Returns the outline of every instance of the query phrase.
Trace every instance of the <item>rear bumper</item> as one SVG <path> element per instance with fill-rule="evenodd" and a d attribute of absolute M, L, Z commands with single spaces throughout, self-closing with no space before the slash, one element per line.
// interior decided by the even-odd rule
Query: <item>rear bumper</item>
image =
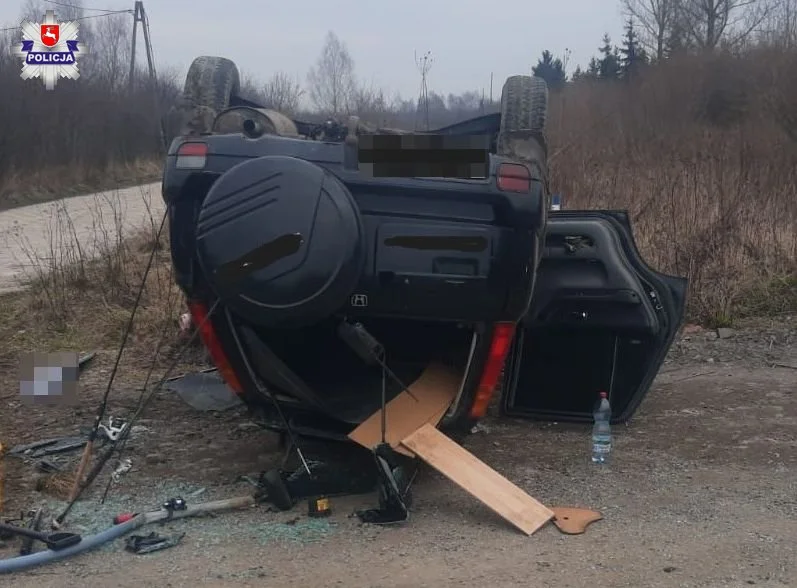
<path fill-rule="evenodd" d="M 208 349 L 221 374 L 265 427 L 277 431 L 283 431 L 285 427 L 280 412 L 287 418 L 295 432 L 312 436 L 334 439 L 343 439 L 357 424 L 343 421 L 326 412 L 322 406 L 311 398 L 301 398 L 294 394 L 268 391 L 264 382 L 264 376 L 269 379 L 274 377 L 276 367 L 252 351 L 228 310 L 217 304 L 213 313 L 205 319 L 218 349 Z M 465 433 L 480 419 L 472 414 L 480 394 L 484 393 L 484 379 L 489 366 L 495 326 L 480 324 L 475 329 L 462 381 L 456 397 L 440 424 L 441 428 L 450 432 Z M 233 373 L 234 383 L 229 380 L 229 373 Z M 203 336 L 203 341 L 208 348 L 207 338 Z M 280 406 L 278 411 L 272 399 Z"/>

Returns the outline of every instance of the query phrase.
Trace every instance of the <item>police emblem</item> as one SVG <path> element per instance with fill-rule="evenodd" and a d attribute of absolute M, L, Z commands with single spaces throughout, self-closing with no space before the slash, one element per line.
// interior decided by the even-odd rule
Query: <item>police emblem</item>
<path fill-rule="evenodd" d="M 82 43 L 78 49 L 78 25 L 77 21 L 57 22 L 54 11 L 46 10 L 43 23 L 23 22 L 21 26 L 23 40 L 14 47 L 14 55 L 22 59 L 23 63 L 21 75 L 22 79 L 40 78 L 48 90 L 53 90 L 59 78 L 78 79 L 80 75 L 77 64 L 78 54 L 85 55 L 88 51 Z"/>

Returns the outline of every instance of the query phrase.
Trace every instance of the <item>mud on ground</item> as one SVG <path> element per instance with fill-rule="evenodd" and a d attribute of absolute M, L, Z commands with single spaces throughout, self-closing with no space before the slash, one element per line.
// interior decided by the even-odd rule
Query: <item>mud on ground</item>
<path fill-rule="evenodd" d="M 583 536 L 564 536 L 551 525 L 526 538 L 437 473 L 425 468 L 414 486 L 415 503 L 409 524 L 396 527 L 363 526 L 351 515 L 353 510 L 377 504 L 373 495 L 333 499 L 330 519 L 310 519 L 301 505 L 283 514 L 262 508 L 205 519 L 178 521 L 150 529 L 163 534 L 187 533 L 178 547 L 148 555 L 126 553 L 121 539 L 95 552 L 0 580 L 18 587 L 57 587 L 80 582 L 121 586 L 427 586 L 686 587 L 797 586 L 797 334 L 797 315 L 761 321 L 749 321 L 720 339 L 714 332 L 689 328 L 678 340 L 647 399 L 629 425 L 617 427 L 612 465 L 602 469 L 589 463 L 589 431 L 586 427 L 489 417 L 484 430 L 469 437 L 465 447 L 540 500 L 551 506 L 583 506 L 601 511 L 605 519 L 591 525 Z M 90 495 L 74 509 L 69 528 L 88 534 L 107 527 L 118 512 L 155 509 L 170 496 L 180 495 L 193 502 L 246 494 L 250 487 L 235 478 L 274 466 L 280 457 L 275 436 L 248 424 L 242 409 L 213 414 L 194 412 L 172 393 L 156 396 L 126 450 L 134 466 L 112 489 L 105 505 L 97 502 L 110 473 L 106 470 Z M 1 441 L 10 445 L 76 432 L 89 425 L 114 357 L 111 351 L 101 353 L 83 377 L 83 408 L 29 408 L 18 403 L 13 374 L 6 374 L 0 398 Z M 54 509 L 64 503 L 34 490 L 34 469 L 7 456 L 6 514 L 45 503 Z M 116 389 L 111 414 L 122 413 L 136 404 L 143 373 L 127 370 Z"/>

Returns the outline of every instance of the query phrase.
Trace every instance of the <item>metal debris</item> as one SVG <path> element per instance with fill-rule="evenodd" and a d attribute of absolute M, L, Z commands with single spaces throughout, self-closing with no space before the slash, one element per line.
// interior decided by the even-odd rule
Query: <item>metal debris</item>
<path fill-rule="evenodd" d="M 53 454 L 81 448 L 86 444 L 87 439 L 81 436 L 79 437 L 64 437 L 54 438 L 23 445 L 17 446 L 8 451 L 8 454 L 20 457 L 38 458 Z"/>
<path fill-rule="evenodd" d="M 130 458 L 125 458 L 117 467 L 111 474 L 113 482 L 117 483 L 122 475 L 126 473 L 132 469 L 132 462 Z"/>

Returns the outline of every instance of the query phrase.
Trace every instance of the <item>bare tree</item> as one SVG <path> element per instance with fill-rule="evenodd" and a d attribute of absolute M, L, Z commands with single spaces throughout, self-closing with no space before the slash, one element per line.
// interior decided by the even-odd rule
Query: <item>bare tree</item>
<path fill-rule="evenodd" d="M 91 42 L 89 58 L 90 73 L 112 89 L 117 90 L 124 86 L 127 82 L 130 60 L 132 25 L 130 16 L 121 14 L 116 14 L 97 19 L 91 26 Z"/>
<path fill-rule="evenodd" d="M 640 42 L 655 56 L 656 60 L 661 60 L 665 55 L 668 38 L 678 18 L 680 5 L 678 0 L 623 0 L 623 6 L 626 12 L 640 24 L 641 28 Z"/>
<path fill-rule="evenodd" d="M 22 5 L 21 14 L 22 19 L 40 23 L 44 16 L 46 10 L 54 10 L 59 21 L 69 21 L 83 17 L 83 12 L 81 0 L 77 0 L 73 2 L 65 2 L 63 6 L 48 4 L 39 0 L 28 0 Z"/>
<path fill-rule="evenodd" d="M 767 15 L 765 19 L 762 23 L 761 32 L 758 39 L 766 43 L 788 49 L 793 49 L 797 44 L 797 0 L 780 0 Z"/>
<path fill-rule="evenodd" d="M 301 99 L 305 92 L 297 79 L 284 72 L 277 72 L 263 85 L 262 92 L 266 105 L 280 112 L 291 114 L 295 113 L 299 108 Z"/>
<path fill-rule="evenodd" d="M 702 50 L 713 50 L 723 41 L 729 45 L 736 45 L 744 41 L 760 26 L 775 4 L 764 0 L 681 0 L 681 7 L 691 40 Z"/>
<path fill-rule="evenodd" d="M 354 63 L 345 44 L 330 30 L 327 35 L 322 51 L 315 66 L 308 72 L 308 81 L 310 96 L 316 107 L 325 112 L 336 115 L 344 110 L 354 88 Z"/>
<path fill-rule="evenodd" d="M 257 76 L 250 72 L 246 71 L 240 71 L 240 84 L 239 93 L 240 97 L 258 104 L 265 104 L 265 99 L 261 86 L 257 78 Z"/>

